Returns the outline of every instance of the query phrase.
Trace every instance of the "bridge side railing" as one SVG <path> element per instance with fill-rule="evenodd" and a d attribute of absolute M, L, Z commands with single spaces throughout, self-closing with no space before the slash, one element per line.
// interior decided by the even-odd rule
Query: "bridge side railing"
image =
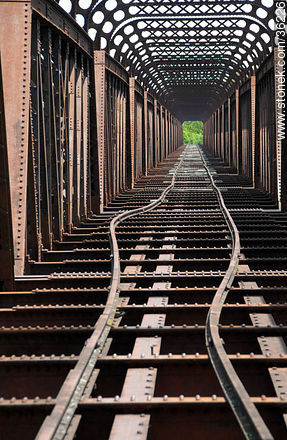
<path fill-rule="evenodd" d="M 287 210 L 286 182 L 283 177 L 286 170 L 286 138 L 282 139 L 282 131 L 278 119 L 284 110 L 280 96 L 279 83 L 276 77 L 280 76 L 281 66 L 278 47 L 274 47 L 273 52 L 250 78 L 238 84 L 234 91 L 228 98 L 210 117 L 204 124 L 204 137 L 206 146 L 224 162 L 234 169 L 235 173 L 240 174 L 247 178 L 253 187 L 261 189 L 271 196 L 277 204 L 278 208 Z"/>
<path fill-rule="evenodd" d="M 34 0 L 26 1 L 0 2 L 0 29 L 8 157 L 12 224 L 13 228 L 14 271 L 16 276 L 23 276 L 27 259 L 40 261 L 42 249 L 52 249 L 55 240 L 62 240 L 64 235 L 92 212 L 100 212 L 120 192 L 133 187 L 136 180 L 182 143 L 181 124 L 158 99 L 146 90 L 115 60 L 104 51 L 95 50 L 93 42 L 76 21 L 53 1 Z"/>

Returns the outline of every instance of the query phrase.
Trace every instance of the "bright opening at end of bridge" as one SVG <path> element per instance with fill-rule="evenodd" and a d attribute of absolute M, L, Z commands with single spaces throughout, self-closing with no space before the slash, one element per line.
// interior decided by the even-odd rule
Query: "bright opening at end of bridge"
<path fill-rule="evenodd" d="M 183 124 L 183 143 L 186 144 L 198 144 L 202 145 L 203 143 L 203 122 L 201 121 L 184 121 Z"/>

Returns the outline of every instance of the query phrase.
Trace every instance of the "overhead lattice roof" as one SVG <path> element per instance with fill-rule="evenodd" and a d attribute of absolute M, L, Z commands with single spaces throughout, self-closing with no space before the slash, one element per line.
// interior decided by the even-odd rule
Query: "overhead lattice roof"
<path fill-rule="evenodd" d="M 158 94 L 176 113 L 180 119 L 206 119 L 209 115 L 225 98 L 239 80 L 248 76 L 272 50 L 274 22 L 274 0 L 122 0 L 60 0 L 59 4 L 69 11 L 95 42 L 96 47 L 107 50 L 110 54 L 125 65 L 146 88 Z"/>

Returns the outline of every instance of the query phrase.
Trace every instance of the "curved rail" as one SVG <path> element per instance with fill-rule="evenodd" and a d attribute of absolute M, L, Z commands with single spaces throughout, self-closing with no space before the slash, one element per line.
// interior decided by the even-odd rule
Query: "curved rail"
<path fill-rule="evenodd" d="M 218 199 L 220 208 L 226 221 L 232 237 L 232 255 L 229 266 L 223 279 L 214 296 L 207 318 L 205 332 L 205 337 L 208 353 L 217 376 L 227 399 L 238 421 L 245 436 L 249 440 L 273 440 L 273 437 L 254 404 L 252 403 L 248 394 L 244 386 L 240 380 L 229 359 L 224 348 L 220 337 L 218 328 L 222 307 L 228 294 L 228 290 L 232 285 L 238 266 L 240 254 L 240 240 L 238 230 L 224 202 L 221 192 L 215 183 L 207 165 L 201 150 L 199 150 L 202 160 Z"/>
<path fill-rule="evenodd" d="M 184 151 L 183 155 L 176 168 L 170 184 L 161 194 L 157 199 L 142 207 L 120 213 L 111 220 L 109 229 L 112 259 L 112 272 L 111 283 L 107 300 L 104 311 L 95 324 L 94 330 L 81 352 L 75 368 L 71 370 L 66 378 L 56 399 L 56 403 L 51 414 L 46 417 L 37 435 L 35 440 L 63 440 L 73 417 L 96 362 L 109 333 L 116 311 L 119 294 L 120 278 L 120 259 L 118 246 L 115 231 L 117 226 L 126 219 L 151 210 L 163 202 L 168 192 L 173 188 L 177 173 L 184 159 L 186 153 Z"/>

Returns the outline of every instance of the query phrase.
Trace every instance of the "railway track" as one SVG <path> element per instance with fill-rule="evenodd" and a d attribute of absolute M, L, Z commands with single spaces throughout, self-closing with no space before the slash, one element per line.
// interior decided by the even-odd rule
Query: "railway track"
<path fill-rule="evenodd" d="M 198 438 L 233 439 L 281 439 L 286 437 L 287 408 L 286 283 L 287 216 L 276 211 L 266 195 L 249 187 L 247 182 L 233 175 L 218 162 L 193 145 L 178 150 L 147 176 L 140 179 L 134 189 L 123 193 L 107 207 L 103 214 L 91 217 L 65 235 L 63 242 L 55 242 L 53 251 L 42 251 L 42 262 L 29 262 L 29 274 L 16 280 L 16 292 L 1 292 L 0 364 L 1 382 L 0 416 L 3 439 L 87 439 L 93 437 L 101 440 Z"/>

